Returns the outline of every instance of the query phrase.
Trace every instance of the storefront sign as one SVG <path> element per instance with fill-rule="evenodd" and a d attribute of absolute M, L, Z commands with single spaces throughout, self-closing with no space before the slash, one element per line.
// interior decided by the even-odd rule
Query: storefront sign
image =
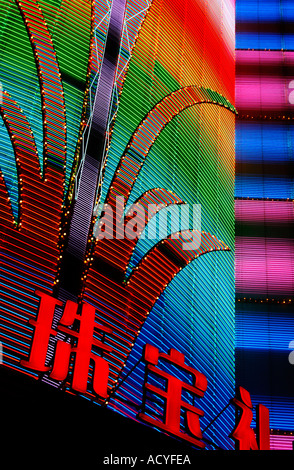
<path fill-rule="evenodd" d="M 68 300 L 64 307 L 63 314 L 55 330 L 52 326 L 56 307 L 63 307 L 62 302 L 47 293 L 36 291 L 36 295 L 40 297 L 39 311 L 36 320 L 30 320 L 30 324 L 34 327 L 34 335 L 29 358 L 21 361 L 22 365 L 30 369 L 49 374 L 50 378 L 59 381 L 64 381 L 68 375 L 71 354 L 75 355 L 72 378 L 71 389 L 83 393 L 87 392 L 90 361 L 94 361 L 94 369 L 92 383 L 93 390 L 96 395 L 105 401 L 109 398 L 108 383 L 109 367 L 107 361 L 91 351 L 94 345 L 102 351 L 111 351 L 111 347 L 94 337 L 94 332 L 98 330 L 104 334 L 111 333 L 110 329 L 95 322 L 95 308 L 87 303 L 83 303 L 80 312 L 78 303 Z M 156 427 L 169 434 L 187 441 L 196 447 L 201 449 L 205 448 L 200 425 L 200 418 L 204 416 L 204 412 L 199 408 L 183 400 L 182 396 L 184 390 L 197 399 L 203 398 L 207 388 L 207 379 L 204 374 L 185 363 L 185 356 L 180 352 L 172 348 L 168 354 L 160 352 L 158 348 L 146 343 L 143 356 L 146 366 L 142 411 L 138 416 L 142 421 Z M 230 401 L 236 408 L 236 425 L 230 437 L 235 441 L 237 450 L 266 450 L 270 448 L 269 441 L 269 410 L 262 405 L 258 405 L 256 411 L 257 426 L 256 435 L 251 426 L 253 415 L 253 408 L 249 392 L 240 386 L 236 396 Z M 170 364 L 192 378 L 192 383 L 183 381 L 159 367 L 159 360 Z M 148 392 L 153 398 L 160 397 L 164 403 L 162 407 L 164 411 L 162 417 L 152 417 L 152 409 L 147 410 L 147 403 L 150 399 Z M 46 365 L 46 360 L 50 337 L 56 337 L 56 346 L 52 368 Z M 165 386 L 154 385 L 150 381 L 151 376 L 157 376 L 159 383 L 165 382 Z M 181 421 L 181 416 L 185 413 L 185 425 Z"/>

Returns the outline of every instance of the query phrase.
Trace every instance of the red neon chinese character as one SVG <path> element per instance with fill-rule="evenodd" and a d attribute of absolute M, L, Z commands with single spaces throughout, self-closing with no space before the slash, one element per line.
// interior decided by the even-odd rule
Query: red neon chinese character
<path fill-rule="evenodd" d="M 253 416 L 253 408 L 250 395 L 248 391 L 242 387 L 238 387 L 238 396 L 232 399 L 232 401 L 237 408 L 241 410 L 241 414 L 237 421 L 237 424 L 231 436 L 235 440 L 236 444 L 237 450 L 270 450 L 269 418 L 269 410 L 264 406 L 260 404 L 256 407 L 256 419 L 257 423 L 256 436 L 254 431 L 251 427 L 251 424 Z"/>
<path fill-rule="evenodd" d="M 160 353 L 156 347 L 146 344 L 144 354 L 144 359 L 147 364 L 146 369 L 146 374 L 150 372 L 166 380 L 166 391 L 149 383 L 145 383 L 145 391 L 148 390 L 164 398 L 165 404 L 164 416 L 162 421 L 151 417 L 144 412 L 138 415 L 144 421 L 170 433 L 188 441 L 200 448 L 204 448 L 205 444 L 201 442 L 202 436 L 199 418 L 205 415 L 203 411 L 183 401 L 182 400 L 182 390 L 185 390 L 200 398 L 203 397 L 207 387 L 207 378 L 201 373 L 185 364 L 185 358 L 183 354 L 174 349 L 170 349 L 169 354 Z M 177 366 L 181 369 L 191 374 L 193 378 L 193 385 L 183 382 L 177 378 L 161 370 L 157 367 L 159 358 L 163 359 Z M 181 430 L 181 409 L 186 410 L 186 423 L 189 433 Z M 143 405 L 145 406 L 146 402 L 146 393 L 145 393 Z"/>
<path fill-rule="evenodd" d="M 87 385 L 90 361 L 94 361 L 93 386 L 94 392 L 99 396 L 105 398 L 108 396 L 107 389 L 109 369 L 107 361 L 91 352 L 93 345 L 105 351 L 111 351 L 111 348 L 93 337 L 95 329 L 95 308 L 89 304 L 84 303 L 80 315 L 78 312 L 78 304 L 70 300 L 66 302 L 62 317 L 58 324 L 57 330 L 52 329 L 55 307 L 64 305 L 60 301 L 43 292 L 35 291 L 41 300 L 37 320 L 31 320 L 28 322 L 35 327 L 34 336 L 29 359 L 21 361 L 22 365 L 28 368 L 42 372 L 50 372 L 49 376 L 55 380 L 62 381 L 67 378 L 70 362 L 70 357 L 74 352 L 75 358 L 72 382 L 72 389 L 83 393 L 87 392 Z M 74 340 L 74 344 L 57 339 L 53 368 L 46 366 L 46 359 L 49 340 L 51 335 L 56 336 L 58 331 L 69 336 Z M 111 333 L 111 330 L 103 326 L 99 325 L 99 329 L 104 333 Z M 77 320 L 79 323 L 79 331 L 67 327 L 74 325 Z"/>

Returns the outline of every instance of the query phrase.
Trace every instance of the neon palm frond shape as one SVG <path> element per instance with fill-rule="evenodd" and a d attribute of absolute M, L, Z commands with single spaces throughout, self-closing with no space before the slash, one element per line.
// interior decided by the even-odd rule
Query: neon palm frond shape
<path fill-rule="evenodd" d="M 51 38 L 42 13 L 37 2 L 31 1 L 15 1 L 22 15 L 32 47 L 40 84 L 43 124 L 43 164 L 43 173 L 42 173 L 35 139 L 29 123 L 21 108 L 8 91 L 4 91 L 0 113 L 11 140 L 15 156 L 19 188 L 19 221 L 14 220 L 10 199 L 2 172 L 0 172 L 0 272 L 1 282 L 4 287 L 4 294 L 1 302 L 2 328 L 16 329 L 16 325 L 21 325 L 16 333 L 16 339 L 6 341 L 4 351 L 4 361 L 10 367 L 22 370 L 17 357 L 20 351 L 26 351 L 30 348 L 29 341 L 31 331 L 26 322 L 26 318 L 34 318 L 37 310 L 37 301 L 34 295 L 35 289 L 39 286 L 44 290 L 52 293 L 60 256 L 59 242 L 64 192 L 66 149 L 66 123 L 63 90 L 57 61 Z"/>
<path fill-rule="evenodd" d="M 59 229 L 64 188 L 64 173 L 66 154 L 66 139 L 65 110 L 61 80 L 53 45 L 41 11 L 36 2 L 17 2 L 21 12 L 31 41 L 40 82 L 43 118 L 44 152 L 43 151 L 44 167 L 42 176 L 34 137 L 27 119 L 16 102 L 8 93 L 4 91 L 1 109 L 1 114 L 11 139 L 15 154 L 19 182 L 20 202 L 20 220 L 18 224 L 14 221 L 8 194 L 2 174 L 0 176 L 1 216 L 3 223 L 1 228 L 2 248 L 6 248 L 9 254 L 9 246 L 17 247 L 18 253 L 30 263 L 42 265 L 42 269 L 50 268 L 52 279 L 57 266 Z"/>
<path fill-rule="evenodd" d="M 44 163 L 42 176 L 35 140 L 27 119 L 17 103 L 6 90 L 3 95 L 1 114 L 11 139 L 15 154 L 19 182 L 20 206 L 20 219 L 18 224 L 14 220 L 8 193 L 2 173 L 0 173 L 0 208 L 1 270 L 7 292 L 13 293 L 16 287 L 22 290 L 17 300 L 24 305 L 31 302 L 34 306 L 28 313 L 28 317 L 35 317 L 37 308 L 34 292 L 37 287 L 52 293 L 61 259 L 60 242 L 63 231 L 62 208 L 64 193 L 66 150 L 66 119 L 62 85 L 58 64 L 50 35 L 40 8 L 35 0 L 25 1 L 17 0 L 32 46 L 39 78 L 42 102 L 44 147 L 43 152 Z M 85 256 L 79 300 L 88 302 L 95 306 L 97 321 L 113 330 L 105 340 L 113 350 L 104 354 L 110 365 L 110 386 L 114 387 L 146 319 L 160 295 L 178 272 L 198 257 L 213 251 L 228 251 L 229 247 L 209 233 L 197 233 L 202 243 L 189 251 L 182 250 L 182 242 L 186 240 L 184 233 L 180 233 L 178 239 L 168 237 L 152 247 L 126 281 L 126 272 L 138 240 L 98 239 Z M 152 146 L 161 132 L 172 119 L 187 108 L 207 103 L 228 108 L 228 112 L 235 112 L 234 107 L 223 97 L 217 93 L 207 89 L 190 86 L 178 90 L 163 98 L 148 114 L 138 126 L 122 156 L 105 202 L 114 208 L 117 195 L 123 198 L 126 206 L 136 179 Z M 183 199 L 163 188 L 150 188 L 136 202 L 144 206 L 151 203 L 160 204 L 164 207 L 174 204 L 184 204 Z M 143 218 L 140 233 L 144 230 L 150 220 Z M 11 304 L 3 302 L 4 309 L 8 312 Z M 15 365 L 17 358 L 10 361 Z M 130 220 L 127 214 L 125 224 Z M 95 193 L 96 187 L 90 189 Z"/>
<path fill-rule="evenodd" d="M 228 246 L 211 234 L 196 232 L 196 239 L 201 240 L 200 245 L 188 251 L 183 250 L 183 243 L 186 239 L 183 231 L 177 239 L 170 236 L 153 246 L 126 280 L 125 275 L 138 239 L 104 239 L 96 241 L 93 253 L 89 255 L 82 298 L 96 306 L 98 319 L 104 325 L 111 324 L 114 333 L 107 338 L 115 353 L 110 355 L 112 385 L 115 386 L 124 365 L 148 315 L 159 297 L 178 272 L 198 257 L 214 251 L 231 251 Z M 116 197 L 124 198 L 126 208 L 134 183 L 154 142 L 166 125 L 176 116 L 189 107 L 206 103 L 225 107 L 231 112 L 235 112 L 234 107 L 223 97 L 217 93 L 207 89 L 190 86 L 171 93 L 156 105 L 139 125 L 132 137 L 121 159 L 106 198 L 106 203 L 113 208 L 115 226 L 116 214 Z M 143 205 L 153 203 L 166 207 L 172 204 L 184 204 L 181 198 L 163 188 L 154 188 L 141 195 L 136 202 Z M 138 238 L 150 220 L 145 216 L 138 231 Z M 126 227 L 129 219 L 127 214 L 124 222 Z M 105 353 L 106 359 L 109 353 Z"/>

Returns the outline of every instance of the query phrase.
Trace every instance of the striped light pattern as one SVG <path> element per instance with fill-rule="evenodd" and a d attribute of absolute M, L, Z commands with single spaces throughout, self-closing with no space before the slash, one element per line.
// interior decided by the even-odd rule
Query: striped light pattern
<path fill-rule="evenodd" d="M 236 286 L 237 295 L 246 295 L 265 296 L 269 299 L 276 295 L 291 298 L 294 292 L 294 247 L 292 238 L 294 219 L 294 210 L 292 201 L 279 200 L 275 201 L 262 199 L 258 200 L 236 200 L 235 208 L 236 224 L 236 242 L 238 249 L 236 256 L 236 269 L 237 273 Z"/>
<path fill-rule="evenodd" d="M 121 352 L 130 356 L 114 388 L 108 406 L 135 419 L 142 397 L 144 366 L 141 360 L 143 346 L 147 341 L 165 352 L 173 346 L 185 354 L 187 362 L 207 375 L 209 386 L 207 396 L 198 405 L 205 410 L 203 425 L 207 424 L 226 406 L 234 392 L 234 277 L 233 273 L 234 243 L 233 187 L 234 181 L 234 108 L 234 89 L 231 82 L 234 76 L 234 2 L 177 1 L 169 2 L 154 0 L 143 23 L 136 42 L 124 82 L 120 103 L 112 132 L 103 181 L 101 202 L 113 202 L 116 196 L 123 196 L 133 203 L 142 200 L 142 195 L 148 194 L 150 200 L 170 202 L 174 197 L 189 204 L 200 203 L 202 211 L 202 228 L 226 244 L 231 251 L 211 252 L 199 257 L 178 273 L 162 292 L 157 291 L 155 296 L 156 304 L 148 315 L 152 301 L 146 309 L 146 301 L 158 281 L 168 273 L 168 263 L 159 261 L 165 251 L 150 250 L 144 262 L 136 246 L 132 251 L 138 269 L 128 279 L 128 290 L 138 278 L 141 286 L 126 307 L 123 289 L 117 290 L 117 281 L 123 278 L 129 255 L 125 257 L 128 242 L 97 243 L 93 262 L 88 270 L 83 297 L 97 307 L 100 322 L 106 317 L 114 330 L 113 338 L 109 338 L 114 349 L 112 360 L 113 372 L 120 370 Z M 233 426 L 234 412 L 229 408 L 205 434 L 216 446 L 233 447 L 228 436 Z M 141 323 L 136 341 L 131 330 L 138 328 L 135 309 L 145 308 L 145 322 Z M 199 105 L 181 106 L 183 92 L 191 88 L 190 100 L 198 96 Z M 166 104 L 163 118 L 159 111 Z M 175 96 L 178 109 L 173 111 Z M 121 315 L 127 307 L 129 316 Z M 128 339 L 122 331 L 127 327 Z M 115 247 L 120 250 L 115 257 Z M 108 284 L 103 290 L 103 282 Z"/>
<path fill-rule="evenodd" d="M 149 152 L 155 141 L 167 124 L 171 122 L 173 118 L 181 113 L 186 109 L 206 103 L 216 104 L 234 111 L 234 107 L 225 99 L 220 95 L 215 92 L 201 88 L 191 87 L 185 87 L 167 96 L 153 108 L 136 130 L 121 160 L 112 183 L 106 203 L 115 206 L 117 197 L 121 197 L 128 201 L 133 186 L 147 157 Z M 115 248 L 117 256 L 113 259 L 116 269 L 125 270 L 130 254 L 128 248 L 130 245 L 129 240 L 123 240 L 119 244 L 116 239 L 113 241 L 106 239 L 96 246 L 96 256 L 106 256 L 105 252 L 110 252 Z M 140 196 L 136 202 L 140 204 L 143 202 Z M 149 203 L 156 203 L 157 199 L 151 199 Z M 112 262 L 111 256 L 108 256 L 110 264 Z"/>
<path fill-rule="evenodd" d="M 43 168 L 44 180 L 42 177 L 34 138 L 26 118 L 16 102 L 4 91 L 1 114 L 13 144 L 19 177 L 20 199 L 20 216 L 18 225 L 15 223 L 4 179 L 1 173 L 1 263 L 2 285 L 5 300 L 1 303 L 1 313 L 2 317 L 1 328 L 10 332 L 8 336 L 5 332 L 3 337 L 4 357 L 12 368 L 20 369 L 18 353 L 28 353 L 31 336 L 30 328 L 24 321 L 34 315 L 37 307 L 33 292 L 37 285 L 42 283 L 45 289 L 52 289 L 56 273 L 59 254 L 58 246 L 59 228 L 64 186 L 64 169 L 66 152 L 65 143 L 65 114 L 63 92 L 55 55 L 50 36 L 41 12 L 36 3 L 24 4 L 22 12 L 28 33 L 32 43 L 40 80 L 44 120 L 44 163 Z M 11 332 L 22 322 L 24 323 L 15 338 Z M 40 36 L 44 37 L 46 48 L 42 41 L 38 40 Z M 48 62 L 52 64 L 52 68 L 48 70 Z"/>
<path fill-rule="evenodd" d="M 237 18 L 236 31 L 236 46 L 238 50 L 279 50 L 294 50 L 294 37 L 292 25 L 294 15 L 293 10 L 293 4 L 291 0 L 284 0 L 281 2 L 278 0 L 253 0 L 249 1 L 245 0 L 237 0 L 236 5 Z M 281 34 L 281 25 L 283 22 L 283 29 Z"/>
<path fill-rule="evenodd" d="M 80 298 L 96 306 L 98 322 L 111 328 L 112 333 L 106 335 L 105 342 L 112 347 L 112 352 L 105 355 L 110 367 L 108 407 L 136 420 L 143 393 L 144 368 L 141 358 L 143 345 L 149 342 L 165 353 L 171 346 L 185 354 L 186 363 L 205 374 L 209 384 L 205 397 L 197 405 L 206 412 L 201 424 L 206 427 L 226 407 L 234 393 L 234 124 L 234 0 L 175 0 L 131 1 L 127 2 L 122 45 L 112 96 L 115 118 L 112 124 L 108 153 L 104 169 L 100 202 L 113 202 L 116 195 L 125 196 L 128 201 L 161 202 L 167 207 L 172 203 L 200 204 L 202 211 L 202 231 L 196 233 L 202 242 L 191 251 L 183 251 L 183 233 L 178 240 L 168 237 L 154 246 L 142 257 L 132 242 L 124 244 L 92 241 L 92 250 L 85 261 L 85 270 Z M 37 303 L 34 291 L 37 286 L 48 292 L 58 293 L 57 269 L 62 262 L 62 250 L 68 224 L 62 225 L 70 213 L 74 179 L 79 168 L 77 157 L 93 102 L 91 84 L 102 63 L 109 18 L 108 3 L 101 2 L 101 7 L 84 2 L 53 2 L 24 0 L 12 9 L 21 38 L 26 26 L 32 47 L 31 58 L 38 68 L 34 78 L 36 108 L 22 105 L 23 90 L 19 83 L 15 88 L 7 78 L 4 103 L 1 109 L 7 132 L 4 136 L 9 157 L 1 184 L 0 203 L 3 238 L 1 265 L 5 301 L 2 305 L 4 359 L 9 367 L 20 370 L 20 359 L 27 359 L 33 332 L 27 321 L 36 317 Z M 234 411 L 229 407 L 205 433 L 209 448 L 232 448 L 233 444 L 229 437 L 234 421 Z M 16 175 L 13 166 L 13 149 L 20 178 L 19 192 L 13 191 Z M 8 175 L 8 189 L 15 195 L 11 209 L 5 182 Z M 12 211 L 16 212 L 19 199 L 19 226 L 13 222 Z M 125 279 L 130 259 L 133 255 L 136 261 Z M 152 411 L 163 412 L 162 404 L 153 403 Z M 95 396 L 90 391 L 85 397 L 95 401 Z M 70 380 L 63 385 L 71 393 Z M 6 2 L 4 12 L 9 17 L 10 11 Z M 116 92 L 121 93 L 118 111 Z M 100 26 L 91 37 L 91 27 Z M 24 373 L 38 377 L 27 368 Z M 21 91 L 13 96 L 14 88 Z M 29 40 L 24 34 L 23 43 Z"/>
<path fill-rule="evenodd" d="M 270 442 L 270 446 L 272 450 L 293 450 L 294 434 L 293 436 L 293 432 L 291 435 L 271 435 Z"/>
<path fill-rule="evenodd" d="M 292 448 L 294 424 L 293 403 L 293 367 L 289 361 L 289 345 L 294 338 L 293 296 L 294 292 L 293 193 L 293 154 L 294 148 L 293 105 L 291 96 L 293 75 L 293 21 L 294 15 L 293 2 L 286 0 L 254 0 L 250 1 L 236 0 L 236 106 L 239 112 L 236 127 L 236 187 L 235 191 L 236 239 L 236 379 L 239 384 L 250 390 L 253 403 L 262 403 L 270 409 L 271 444 L 273 449 Z"/>
<path fill-rule="evenodd" d="M 236 57 L 239 73 L 236 79 L 236 95 L 239 105 L 238 109 L 242 114 L 254 112 L 261 112 L 265 114 L 269 111 L 272 118 L 286 114 L 291 113 L 292 109 L 292 105 L 289 100 L 291 92 L 291 82 L 293 78 L 294 52 L 286 51 L 250 51 L 236 50 Z"/>
<path fill-rule="evenodd" d="M 33 330 L 28 324 L 28 319 L 37 317 L 38 299 L 34 293 L 37 288 L 53 293 L 60 256 L 60 238 L 64 198 L 71 175 L 71 168 L 76 156 L 88 65 L 89 44 L 91 29 L 91 5 L 87 4 L 82 10 L 79 2 L 47 2 L 23 1 L 19 2 L 2 2 L 1 13 L 4 17 L 1 39 L 2 45 L 1 79 L 4 91 L 1 114 L 5 126 L 1 141 L 1 176 L 0 183 L 1 201 L 0 205 L 1 261 L 1 337 L 5 365 L 33 376 L 37 375 L 20 365 L 20 358 L 26 358 L 31 346 Z M 69 24 L 75 24 L 76 28 L 69 28 Z M 62 34 L 64 28 L 68 33 Z"/>
<path fill-rule="evenodd" d="M 238 275 L 236 282 L 236 289 L 238 294 L 268 297 L 279 295 L 289 298 L 293 296 L 294 290 L 294 272 L 293 268 L 294 256 L 294 244 L 293 239 L 285 239 L 269 237 L 246 237 L 236 237 L 236 244 L 238 247 L 238 251 L 236 255 L 236 268 Z"/>

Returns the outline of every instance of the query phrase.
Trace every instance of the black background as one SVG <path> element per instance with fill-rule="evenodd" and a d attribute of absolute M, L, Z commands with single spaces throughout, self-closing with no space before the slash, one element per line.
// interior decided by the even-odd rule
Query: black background
<path fill-rule="evenodd" d="M 150 428 L 79 397 L 54 389 L 50 386 L 19 373 L 0 366 L 0 447 L 1 463 L 7 468 L 17 469 L 26 466 L 42 469 L 51 466 L 58 468 L 132 468 L 127 465 L 103 465 L 104 458 L 112 455 L 118 457 L 138 457 L 136 468 L 155 468 L 159 465 L 146 464 L 149 455 L 183 455 L 188 455 L 191 465 L 168 465 L 175 468 L 205 469 L 205 465 L 212 462 L 217 465 L 227 463 L 229 468 L 238 466 L 249 458 L 265 467 L 268 452 L 249 452 L 197 450 L 183 443 Z M 275 451 L 270 454 L 272 464 L 277 457 L 280 464 L 285 457 L 292 457 L 293 453 Z M 166 468 L 166 464 L 159 467 Z"/>

